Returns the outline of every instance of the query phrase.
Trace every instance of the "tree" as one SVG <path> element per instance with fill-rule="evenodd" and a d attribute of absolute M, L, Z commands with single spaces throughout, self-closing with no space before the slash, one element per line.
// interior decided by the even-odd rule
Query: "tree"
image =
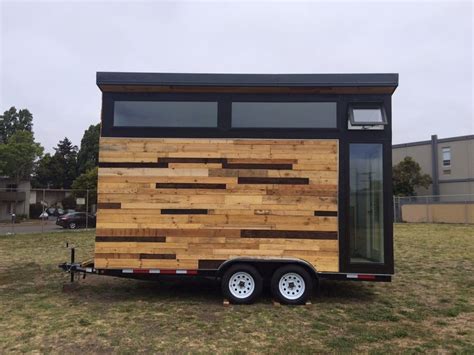
<path fill-rule="evenodd" d="M 56 147 L 54 155 L 46 154 L 39 162 L 35 172 L 34 185 L 35 187 L 60 188 L 69 189 L 77 176 L 77 146 L 73 145 L 67 137 L 60 141 Z"/>
<path fill-rule="evenodd" d="M 421 187 L 428 188 L 432 181 L 431 177 L 427 174 L 422 174 L 420 165 L 410 157 L 405 157 L 406 158 L 393 167 L 393 191 L 394 195 L 399 196 L 412 196 L 416 195 L 415 190 L 417 187 Z"/>
<path fill-rule="evenodd" d="M 81 140 L 81 144 L 79 152 L 77 157 L 78 169 L 78 173 L 82 174 L 86 172 L 90 169 L 96 167 L 98 164 L 99 144 L 100 128 L 100 124 L 92 125 L 85 131 L 83 136 Z"/>
<path fill-rule="evenodd" d="M 91 205 L 96 204 L 97 200 L 97 194 L 98 172 L 98 167 L 93 167 L 95 168 L 90 169 L 86 172 L 82 174 L 73 182 L 72 187 L 74 190 L 74 196 L 79 197 L 87 197 L 88 211 L 91 211 Z M 89 192 L 86 191 L 89 190 Z"/>
<path fill-rule="evenodd" d="M 29 180 L 34 167 L 35 160 L 42 155 L 43 149 L 39 143 L 35 143 L 32 132 L 26 130 L 22 131 L 20 130 L 13 133 L 6 141 L 6 143 L 0 144 L 0 175 L 5 175 L 14 180 L 17 186 L 19 185 L 21 180 Z M 16 211 L 17 199 L 15 202 L 14 212 Z"/>
<path fill-rule="evenodd" d="M 34 188 L 52 188 L 55 183 L 54 179 L 55 173 L 52 169 L 53 167 L 51 162 L 52 156 L 47 152 L 38 162 L 35 169 L 33 178 L 31 183 Z"/>
<path fill-rule="evenodd" d="M 58 145 L 55 149 L 54 147 L 55 153 L 52 160 L 53 162 L 53 167 L 56 167 L 58 169 L 60 180 L 62 188 L 71 188 L 73 182 L 77 176 L 77 153 L 78 149 L 66 136 L 63 141 L 59 141 Z"/>
<path fill-rule="evenodd" d="M 75 210 L 77 205 L 76 204 L 76 200 L 74 196 L 72 195 L 71 195 L 64 197 L 61 201 L 61 203 L 63 207 L 63 209 L 68 210 L 70 209 Z"/>
<path fill-rule="evenodd" d="M 32 132 L 32 128 L 33 124 L 32 122 L 33 118 L 32 114 L 26 109 L 21 109 L 18 111 L 13 105 L 9 110 L 5 111 L 3 115 L 0 116 L 0 144 L 6 144 L 9 138 L 13 136 L 15 132 L 21 131 L 25 131 Z"/>

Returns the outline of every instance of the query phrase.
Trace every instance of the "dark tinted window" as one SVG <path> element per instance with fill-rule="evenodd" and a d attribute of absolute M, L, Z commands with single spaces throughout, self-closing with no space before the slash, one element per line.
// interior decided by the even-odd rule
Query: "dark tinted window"
<path fill-rule="evenodd" d="M 253 127 L 258 128 L 335 128 L 337 125 L 336 102 L 234 102 L 232 105 L 232 127 L 239 128 Z"/>
<path fill-rule="evenodd" d="M 196 102 L 174 101 L 116 101 L 114 105 L 114 126 L 137 127 L 217 127 L 217 102 Z"/>

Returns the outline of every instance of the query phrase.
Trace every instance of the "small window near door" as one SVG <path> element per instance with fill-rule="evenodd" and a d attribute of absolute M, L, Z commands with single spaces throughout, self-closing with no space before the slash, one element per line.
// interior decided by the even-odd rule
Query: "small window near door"
<path fill-rule="evenodd" d="M 442 163 L 443 167 L 447 167 L 451 166 L 451 151 L 450 147 L 446 147 L 442 148 Z"/>
<path fill-rule="evenodd" d="M 387 121 L 386 114 L 384 108 L 382 104 L 372 103 L 354 103 L 349 105 L 349 118 L 351 126 L 363 126 L 386 125 Z"/>

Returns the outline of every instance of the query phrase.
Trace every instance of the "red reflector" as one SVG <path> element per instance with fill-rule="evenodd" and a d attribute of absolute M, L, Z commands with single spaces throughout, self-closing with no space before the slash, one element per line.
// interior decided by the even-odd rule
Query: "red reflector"
<path fill-rule="evenodd" d="M 189 270 L 188 269 L 187 274 L 193 275 L 197 275 L 197 270 Z"/>
<path fill-rule="evenodd" d="M 171 270 L 161 269 L 160 272 L 160 274 L 176 274 L 176 270 Z"/>
<path fill-rule="evenodd" d="M 375 275 L 360 275 L 359 273 L 358 278 L 358 279 L 367 280 L 375 280 Z"/>
<path fill-rule="evenodd" d="M 143 273 L 149 273 L 149 269 L 133 269 L 133 273 L 138 273 L 142 274 Z"/>

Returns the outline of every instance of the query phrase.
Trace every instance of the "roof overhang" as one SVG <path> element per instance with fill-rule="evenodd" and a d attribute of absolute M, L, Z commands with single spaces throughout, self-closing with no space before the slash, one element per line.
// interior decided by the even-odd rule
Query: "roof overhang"
<path fill-rule="evenodd" d="M 171 73 L 141 73 L 119 72 L 97 72 L 97 85 L 104 92 L 225 92 L 234 93 L 245 92 L 256 93 L 260 92 L 271 93 L 282 93 L 286 92 L 297 93 L 348 94 L 352 93 L 369 94 L 392 94 L 398 85 L 398 74 L 393 73 L 371 74 L 193 74 Z"/>

